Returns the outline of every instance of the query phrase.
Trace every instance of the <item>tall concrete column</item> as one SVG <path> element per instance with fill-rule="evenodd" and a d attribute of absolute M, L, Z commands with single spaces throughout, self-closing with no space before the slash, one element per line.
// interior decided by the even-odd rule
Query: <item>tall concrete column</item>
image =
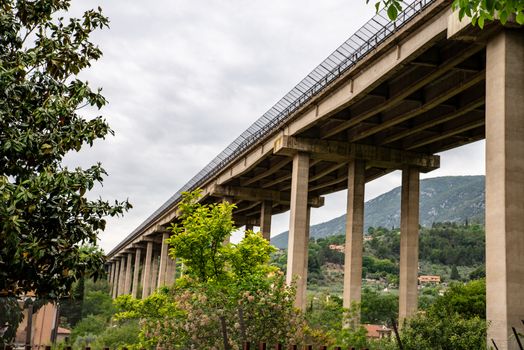
<path fill-rule="evenodd" d="M 109 261 L 110 270 L 109 277 L 109 284 L 112 292 L 112 289 L 114 282 L 115 269 L 115 265 L 114 261 Z"/>
<path fill-rule="evenodd" d="M 304 302 L 304 305 L 307 301 L 307 288 L 308 266 L 308 247 L 310 232 L 310 214 L 311 210 L 310 206 L 307 206 L 306 222 L 307 224 L 305 234 L 304 245 L 303 249 L 304 253 L 304 268 L 302 276 L 302 278 L 304 282 L 304 287 L 302 290 L 302 295 L 301 297 Z M 303 310 L 304 308 L 305 310 L 305 304 L 304 306 Z"/>
<path fill-rule="evenodd" d="M 111 284 L 112 265 L 112 264 L 108 263 L 110 264 L 106 264 L 107 280 L 108 283 Z"/>
<path fill-rule="evenodd" d="M 262 204 L 261 208 L 260 227 L 260 233 L 261 231 L 263 237 L 269 241 L 270 239 L 271 226 L 272 212 L 272 205 L 271 201 L 263 201 Z"/>
<path fill-rule="evenodd" d="M 130 251 L 127 255 L 127 262 L 125 276 L 125 285 L 123 294 L 130 294 L 131 290 L 132 274 L 132 255 L 133 255 Z"/>
<path fill-rule="evenodd" d="M 120 269 L 119 274 L 118 289 L 117 296 L 119 296 L 124 294 L 125 282 L 125 266 L 126 260 L 125 256 L 122 256 L 120 262 Z"/>
<path fill-rule="evenodd" d="M 295 304 L 298 308 L 305 309 L 306 304 L 305 293 L 307 282 L 303 275 L 307 265 L 305 262 L 305 256 L 307 256 L 307 244 L 306 237 L 309 224 L 308 217 L 308 207 L 307 203 L 308 197 L 309 165 L 309 155 L 305 153 L 299 152 L 294 156 L 293 161 L 290 213 L 287 270 L 286 280 L 289 285 L 292 282 L 293 278 L 297 277 L 297 290 Z"/>
<path fill-rule="evenodd" d="M 113 280 L 112 293 L 111 293 L 113 298 L 116 298 L 117 296 L 118 289 L 119 273 L 120 268 L 119 270 L 120 263 L 119 259 L 115 259 L 114 263 L 115 265 L 115 272 Z"/>
<path fill-rule="evenodd" d="M 227 202 L 231 204 L 235 203 L 234 202 L 234 198 L 230 196 L 225 196 L 223 197 L 222 198 L 222 202 Z M 229 235 L 224 239 L 223 244 L 225 245 L 230 243 L 230 235 Z"/>
<path fill-rule="evenodd" d="M 524 333 L 524 328 L 521 322 L 524 317 L 524 34 L 520 31 L 504 30 L 491 39 L 487 46 L 486 73 L 486 275 L 487 319 L 489 323 L 488 336 L 488 345 L 493 338 L 500 350 L 518 350 L 518 345 L 510 327 L 515 327 L 519 333 Z"/>
<path fill-rule="evenodd" d="M 166 276 L 167 260 L 169 259 L 168 254 L 168 245 L 166 241 L 169 237 L 169 233 L 168 232 L 164 232 L 162 236 L 161 250 L 159 268 L 157 284 L 158 287 L 163 286 L 166 284 Z"/>
<path fill-rule="evenodd" d="M 154 292 L 159 286 L 158 284 L 159 270 L 159 255 L 155 254 L 154 250 L 153 252 L 153 256 L 151 266 L 151 279 L 150 294 Z"/>
<path fill-rule="evenodd" d="M 133 278 L 132 289 L 131 294 L 133 298 L 137 298 L 138 294 L 139 275 L 141 262 L 141 249 L 139 246 L 137 249 L 136 247 L 135 257 L 135 261 L 133 274 Z"/>
<path fill-rule="evenodd" d="M 118 278 L 117 280 L 118 268 L 118 262 L 114 260 L 112 262 L 112 271 L 113 269 L 111 284 L 111 295 L 114 299 L 116 296 L 117 284 Z"/>
<path fill-rule="evenodd" d="M 348 181 L 347 204 L 346 229 L 344 276 L 343 304 L 344 308 L 350 308 L 352 303 L 360 303 L 361 299 L 362 275 L 363 237 L 364 213 L 365 179 L 365 161 L 359 160 L 351 160 L 348 165 Z"/>
<path fill-rule="evenodd" d="M 417 287 L 419 246 L 419 170 L 411 167 L 402 170 L 401 216 L 400 259 L 399 299 L 399 324 L 402 325 L 404 319 L 409 317 L 415 314 L 417 310 L 417 295 L 418 291 Z"/>
<path fill-rule="evenodd" d="M 147 241 L 146 252 L 145 260 L 144 264 L 144 268 L 142 272 L 143 277 L 142 288 L 143 288 L 142 295 L 142 299 L 145 299 L 150 294 L 151 276 L 151 267 L 153 248 L 153 242 L 149 241 L 148 243 Z"/>
<path fill-rule="evenodd" d="M 176 264 L 176 263 L 175 259 L 174 259 L 168 255 L 166 271 L 165 285 L 170 286 L 175 282 Z"/>

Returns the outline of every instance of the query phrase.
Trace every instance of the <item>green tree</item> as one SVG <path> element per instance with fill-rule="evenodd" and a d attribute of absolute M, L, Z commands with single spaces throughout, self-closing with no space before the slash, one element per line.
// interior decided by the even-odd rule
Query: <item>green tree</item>
<path fill-rule="evenodd" d="M 452 9 L 458 10 L 460 20 L 465 16 L 469 17 L 474 25 L 477 24 L 482 28 L 487 20 L 492 21 L 496 18 L 505 24 L 510 16 L 515 16 L 516 23 L 524 24 L 524 0 L 453 0 Z M 381 0 L 374 3 L 378 12 L 382 8 L 386 8 L 388 16 L 391 20 L 395 20 L 403 7 L 404 0 Z M 366 0 L 367 4 L 371 0 Z"/>
<path fill-rule="evenodd" d="M 362 293 L 361 312 L 361 319 L 363 323 L 378 324 L 390 324 L 392 319 L 398 319 L 398 296 L 388 293 L 382 293 L 369 288 L 364 288 Z"/>
<path fill-rule="evenodd" d="M 82 318 L 82 312 L 84 300 L 85 279 L 82 277 L 73 284 L 70 295 L 69 297 L 61 300 L 60 303 L 60 311 L 61 317 L 66 318 L 68 327 L 74 327 Z"/>
<path fill-rule="evenodd" d="M 461 277 L 456 266 L 457 265 L 453 265 L 451 269 L 450 278 L 452 280 L 460 280 L 461 278 Z"/>
<path fill-rule="evenodd" d="M 456 313 L 466 318 L 478 317 L 482 319 L 486 319 L 486 284 L 484 279 L 471 281 L 465 284 L 461 283 L 452 283 L 442 297 L 437 298 L 434 305 L 432 307 L 432 312 L 436 314 L 445 315 Z"/>
<path fill-rule="evenodd" d="M 449 349 L 455 350 L 486 349 L 486 334 L 487 324 L 485 318 L 485 281 L 479 280 L 465 284 L 453 283 L 443 296 L 437 297 L 433 305 L 428 308 L 425 313 L 421 313 L 406 321 L 401 332 L 401 339 L 405 350 L 429 350 L 440 349 L 445 350 Z M 380 349 L 397 349 L 396 344 L 386 344 Z"/>
<path fill-rule="evenodd" d="M 97 335 L 101 334 L 107 329 L 108 323 L 105 317 L 97 315 L 89 315 L 78 322 L 72 330 L 70 342 L 74 343 L 78 337 L 90 335 Z"/>
<path fill-rule="evenodd" d="M 99 163 L 87 169 L 69 169 L 61 164 L 64 156 L 113 133 L 102 116 L 91 115 L 107 102 L 99 90 L 93 90 L 78 74 L 103 55 L 100 49 L 88 39 L 95 30 L 107 27 L 108 20 L 99 9 L 87 11 L 79 18 L 67 16 L 71 0 L 4 0 L 0 6 L 0 123 L 0 242 L 0 294 L 17 296 L 32 291 L 36 296 L 54 299 L 68 295 L 73 282 L 84 276 L 97 278 L 103 273 L 104 255 L 81 250 L 84 244 L 96 245 L 98 233 L 106 227 L 105 217 L 122 214 L 130 205 L 126 202 L 110 203 L 101 199 L 91 200 L 86 196 L 96 183 L 101 183 L 106 173 Z"/>
<path fill-rule="evenodd" d="M 409 320 L 402 329 L 401 334 L 401 339 L 405 350 L 457 350 L 486 349 L 486 321 L 477 317 L 471 318 L 465 318 L 456 313 L 441 317 L 431 313 L 426 315 L 420 314 Z"/>
<path fill-rule="evenodd" d="M 179 221 L 171 227 L 173 234 L 168 241 L 171 256 L 181 259 L 185 267 L 184 276 L 177 279 L 173 288 L 163 288 L 144 300 L 137 300 L 125 295 L 116 299 L 118 311 L 116 319 L 142 318 L 141 341 L 143 346 L 158 345 L 165 348 L 239 348 L 242 341 L 264 341 L 270 343 L 284 342 L 327 341 L 323 334 L 307 327 L 300 311 L 294 308 L 295 290 L 292 286 L 287 286 L 283 273 L 269 263 L 270 255 L 275 249 L 259 234 L 247 231 L 239 244 L 223 244 L 235 229 L 232 220 L 233 205 L 226 202 L 215 204 L 199 204 L 200 192 L 185 193 L 180 204 Z"/>

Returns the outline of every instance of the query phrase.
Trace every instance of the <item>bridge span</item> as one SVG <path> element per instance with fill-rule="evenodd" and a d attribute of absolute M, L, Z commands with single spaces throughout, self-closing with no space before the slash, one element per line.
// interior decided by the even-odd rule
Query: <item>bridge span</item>
<path fill-rule="evenodd" d="M 307 276 L 307 249 L 310 209 L 324 205 L 324 195 L 348 188 L 343 306 L 360 301 L 361 294 L 364 194 L 365 183 L 395 170 L 402 170 L 399 316 L 401 320 L 414 314 L 417 309 L 418 237 L 419 213 L 419 173 L 438 169 L 440 162 L 437 153 L 486 138 L 486 247 L 488 339 L 494 339 L 500 349 L 518 349 L 510 327 L 515 327 L 523 334 L 524 304 L 524 115 L 524 33 L 518 25 L 489 24 L 482 30 L 460 21 L 450 10 L 451 1 L 443 0 L 412 0 L 395 22 L 391 22 L 380 12 L 344 43 L 199 173 L 108 254 L 108 267 L 113 296 L 129 293 L 145 297 L 158 286 L 173 283 L 176 265 L 167 255 L 165 240 L 169 235 L 165 228 L 177 219 L 177 206 L 182 192 L 198 188 L 203 190 L 203 202 L 231 201 L 237 204 L 234 216 L 237 226 L 258 226 L 265 237 L 269 239 L 272 214 L 290 211 L 287 278 L 298 276 L 296 306 L 304 308 Z"/>

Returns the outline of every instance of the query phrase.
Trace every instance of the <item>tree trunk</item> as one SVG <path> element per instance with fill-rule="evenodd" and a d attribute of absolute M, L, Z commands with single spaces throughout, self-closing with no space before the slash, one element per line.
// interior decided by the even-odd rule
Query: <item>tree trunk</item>
<path fill-rule="evenodd" d="M 229 350 L 228 338 L 227 333 L 226 321 L 224 316 L 220 316 L 221 325 L 223 338 L 224 346 L 224 350 Z"/>

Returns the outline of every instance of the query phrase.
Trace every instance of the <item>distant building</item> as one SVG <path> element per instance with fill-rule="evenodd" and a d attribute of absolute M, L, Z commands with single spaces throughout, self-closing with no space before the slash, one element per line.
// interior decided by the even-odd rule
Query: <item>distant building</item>
<path fill-rule="evenodd" d="M 437 275 L 423 275 L 418 277 L 418 280 L 420 284 L 427 283 L 437 283 L 437 284 L 441 282 L 441 277 Z"/>
<path fill-rule="evenodd" d="M 62 327 L 58 327 L 57 334 L 56 342 L 63 342 L 70 338 L 71 332 L 71 330 Z"/>
<path fill-rule="evenodd" d="M 344 247 L 345 249 L 344 245 L 342 245 L 330 244 L 329 247 L 330 250 L 333 250 L 338 251 L 342 253 L 344 253 Z"/>
<path fill-rule="evenodd" d="M 367 337 L 371 339 L 379 339 L 383 338 L 390 337 L 392 330 L 384 325 L 363 324 L 367 332 Z"/>
<path fill-rule="evenodd" d="M 27 308 L 23 310 L 24 318 L 18 327 L 15 339 L 15 344 L 18 346 L 31 345 L 33 349 L 44 349 L 46 345 L 51 345 L 56 335 L 57 334 L 52 334 L 57 331 L 58 314 L 56 304 L 49 303 L 40 307 L 36 312 L 32 313 L 32 317 L 28 317 L 32 310 Z"/>

